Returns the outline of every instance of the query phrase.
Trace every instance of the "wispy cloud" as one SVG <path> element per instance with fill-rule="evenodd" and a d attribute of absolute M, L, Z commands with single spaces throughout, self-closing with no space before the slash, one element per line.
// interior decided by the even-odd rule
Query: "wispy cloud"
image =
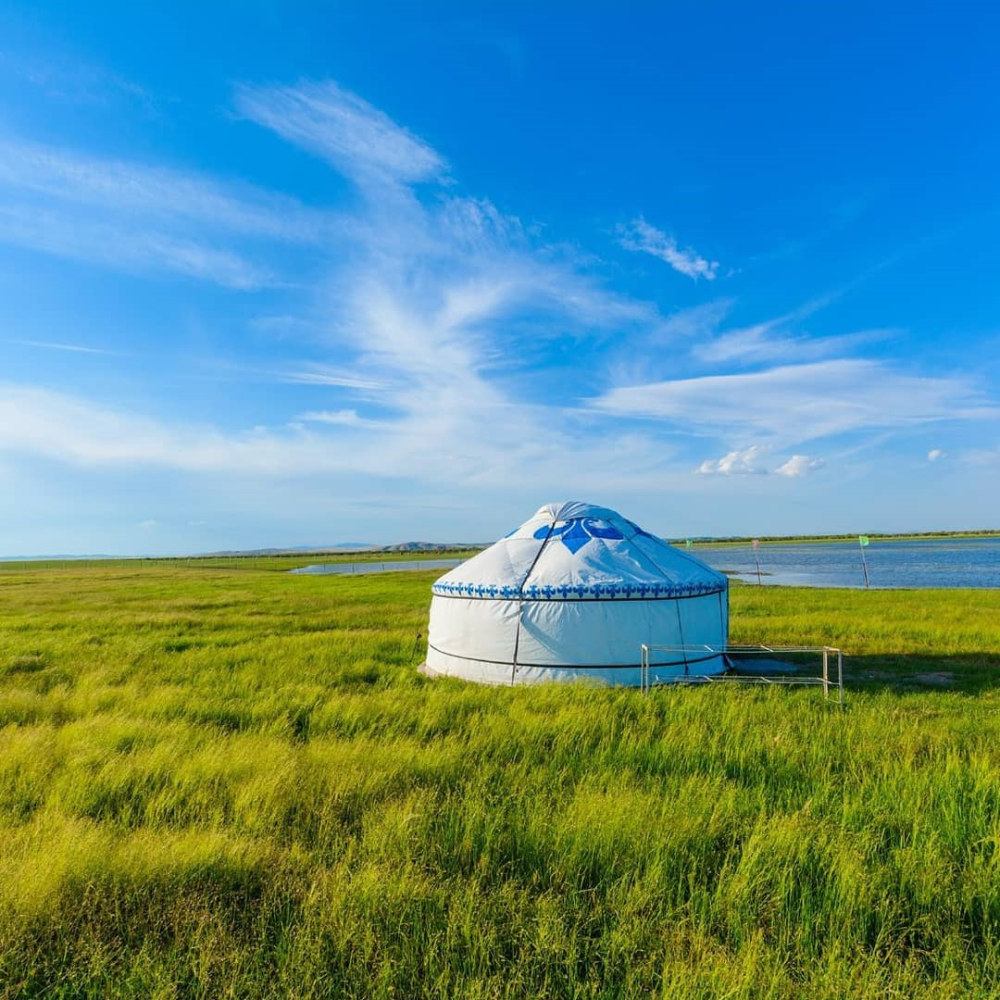
<path fill-rule="evenodd" d="M 721 298 L 716 300 L 679 310 L 667 316 L 657 327 L 655 333 L 658 340 L 672 342 L 686 340 L 693 341 L 692 348 L 697 351 L 699 341 L 715 335 L 723 322 L 734 306 L 734 300 L 730 298 Z"/>
<path fill-rule="evenodd" d="M 78 51 L 49 53 L 43 58 L 32 52 L 15 52 L 8 48 L 0 52 L 0 73 L 9 73 L 16 79 L 25 81 L 49 97 L 68 104 L 108 104 L 123 102 L 136 106 L 149 117 L 157 117 L 156 105 L 150 92 L 135 82 L 105 66 L 85 61 Z"/>
<path fill-rule="evenodd" d="M 222 182 L 199 173 L 99 156 L 8 137 L 0 137 L 0 189 L 37 195 L 110 213 L 118 217 L 128 216 L 150 220 L 185 220 L 196 222 L 199 229 L 221 230 L 251 236 L 306 243 L 321 242 L 337 232 L 334 214 L 305 206 L 292 197 L 265 191 L 241 181 Z"/>
<path fill-rule="evenodd" d="M 947 456 L 947 452 L 941 449 L 936 448 L 930 450 L 927 455 L 928 461 L 933 462 L 939 461 Z"/>
<path fill-rule="evenodd" d="M 14 338 L 6 338 L 4 342 L 41 349 L 106 356 L 123 356 L 122 352 L 105 349 L 73 344 L 39 341 Z"/>
<path fill-rule="evenodd" d="M 698 337 L 691 350 L 693 357 L 703 364 L 716 365 L 748 365 L 763 362 L 805 362 L 832 356 L 844 357 L 862 347 L 890 340 L 904 332 L 895 328 L 876 328 L 828 336 L 811 336 L 801 330 L 801 323 L 835 302 L 850 288 L 867 277 L 868 271 L 845 287 L 810 299 L 784 314 L 756 323 L 731 329 L 723 329 L 723 321 L 729 313 L 730 300 L 721 300 L 692 311 L 700 321 L 694 332 Z"/>
<path fill-rule="evenodd" d="M 205 476 L 236 475 L 268 478 L 342 475 L 363 476 L 384 481 L 401 480 L 447 490 L 505 489 L 515 482 L 522 488 L 557 493 L 571 477 L 577 489 L 605 489 L 609 477 L 624 479 L 641 470 L 645 482 L 670 483 L 670 452 L 653 440 L 635 434 L 584 435 L 547 407 L 517 407 L 494 395 L 481 401 L 482 412 L 462 421 L 463 400 L 453 406 L 446 403 L 421 414 L 407 411 L 393 420 L 339 419 L 297 423 L 232 432 L 213 426 L 167 422 L 49 390 L 0 384 L 0 456 L 33 456 L 85 469 L 120 468 L 168 469 Z"/>
<path fill-rule="evenodd" d="M 1000 412 L 967 377 L 925 377 L 901 373 L 887 363 L 872 360 L 850 359 L 783 366 L 756 373 L 712 376 L 617 387 L 592 402 L 596 410 L 620 416 L 664 421 L 697 433 L 713 434 L 733 440 L 766 438 L 769 444 L 779 446 L 851 432 L 927 423 L 995 417 Z"/>
<path fill-rule="evenodd" d="M 309 208 L 292 198 L 267 192 L 240 182 L 223 183 L 196 173 L 80 153 L 7 136 L 0 138 L 0 240 L 26 248 L 122 270 L 145 273 L 170 272 L 245 291 L 282 282 L 268 264 L 261 262 L 260 240 L 319 246 L 341 232 L 343 221 L 332 213 Z"/>
<path fill-rule="evenodd" d="M 365 428 L 377 441 L 383 467 L 426 471 L 429 442 L 457 476 L 479 484 L 505 475 L 520 455 L 523 476 L 543 472 L 541 456 L 565 443 L 567 456 L 580 452 L 569 427 L 576 418 L 547 399 L 526 403 L 514 397 L 509 382 L 528 371 L 545 344 L 564 338 L 651 328 L 663 320 L 653 305 L 611 292 L 571 250 L 538 242 L 515 218 L 499 211 L 488 199 L 458 195 L 437 183 L 428 194 L 421 185 L 446 181 L 446 161 L 433 148 L 366 102 L 332 83 L 303 83 L 293 87 L 240 86 L 235 97 L 240 113 L 331 163 L 366 195 L 353 209 L 349 262 L 332 268 L 319 293 L 325 313 L 326 338 L 339 363 L 305 365 L 283 376 L 286 380 L 331 388 L 331 405 L 322 412 L 335 414 L 335 423 Z M 358 402 L 378 392 L 379 418 L 373 421 Z M 662 457 L 648 440 L 630 447 L 648 452 L 644 461 L 655 465 Z M 592 433 L 589 447 L 613 451 L 614 438 L 597 441 Z M 497 447 L 499 427 L 504 428 L 506 447 Z"/>
<path fill-rule="evenodd" d="M 673 237 L 653 226 L 640 216 L 629 223 L 620 225 L 618 229 L 619 244 L 627 250 L 649 254 L 665 262 L 678 272 L 696 280 L 702 278 L 710 281 L 716 278 L 719 264 L 705 258 L 690 248 L 681 248 Z"/>
<path fill-rule="evenodd" d="M 729 331 L 711 340 L 695 345 L 692 351 L 698 359 L 709 364 L 740 363 L 775 361 L 807 361 L 835 355 L 844 356 L 863 346 L 888 339 L 899 334 L 898 330 L 889 328 L 868 330 L 832 336 L 814 337 L 790 334 L 779 329 L 777 322 L 769 322 L 749 327 Z"/>
<path fill-rule="evenodd" d="M 379 392 L 389 388 L 390 382 L 350 371 L 340 366 L 334 366 L 318 363 L 312 363 L 299 370 L 276 373 L 274 377 L 286 383 L 324 386 L 373 392 Z"/>
<path fill-rule="evenodd" d="M 267 377 L 311 388 L 308 411 L 301 403 L 270 427 L 248 429 L 169 422 L 45 390 L 0 385 L 0 454 L 28 454 L 88 468 L 152 466 L 211 476 L 229 472 L 256 476 L 349 475 L 487 490 L 544 487 L 606 490 L 608 482 L 691 483 L 691 454 L 680 457 L 664 433 L 717 439 L 701 472 L 803 475 L 820 467 L 821 459 L 798 453 L 796 442 L 856 431 L 995 414 L 972 382 L 962 378 L 921 378 L 882 362 L 840 359 L 776 367 L 757 373 L 656 381 L 647 371 L 609 388 L 604 355 L 589 348 L 597 340 L 659 339 L 691 349 L 700 336 L 714 336 L 734 305 L 725 299 L 664 318 L 653 305 L 610 291 L 588 260 L 550 243 L 484 198 L 462 197 L 447 181 L 447 163 L 430 145 L 361 99 L 332 83 L 304 83 L 294 87 L 242 86 L 235 95 L 239 113 L 334 165 L 363 195 L 336 219 L 243 187 L 240 194 L 209 179 L 114 166 L 109 187 L 92 161 L 75 170 L 62 153 L 26 151 L 4 183 L 73 211 L 0 209 L 0 235 L 29 246 L 129 269 L 157 267 L 245 290 L 278 283 L 280 276 L 231 235 L 323 247 L 322 232 L 337 232 L 337 252 L 318 265 L 298 302 L 281 302 L 275 329 L 308 339 L 311 362 L 272 364 Z M 656 255 L 691 278 L 715 278 L 717 266 L 639 219 L 621 235 L 632 249 Z M 801 310 L 752 332 L 732 330 L 718 338 L 714 361 L 773 360 L 780 340 L 799 342 L 784 329 Z M 574 382 L 526 394 L 523 379 L 535 374 L 534 358 L 568 356 Z M 861 342 L 859 333 L 795 355 L 808 360 Z M 77 233 L 74 212 L 87 221 Z M 34 156 L 39 180 L 29 180 Z M 114 191 L 126 189 L 118 209 Z"/>
<path fill-rule="evenodd" d="M 4 442 L 7 448 L 28 447 L 78 463 L 150 462 L 195 470 L 228 469 L 271 474 L 336 471 L 429 479 L 445 473 L 452 481 L 480 485 L 554 474 L 562 462 L 551 462 L 551 449 L 564 447 L 565 462 L 579 465 L 581 445 L 566 425 L 572 418 L 545 404 L 521 405 L 511 400 L 494 376 L 518 356 L 518 319 L 527 313 L 559 316 L 559 331 L 616 328 L 658 318 L 654 308 L 608 292 L 561 249 L 533 246 L 517 219 L 502 215 L 488 200 L 437 194 L 425 204 L 409 184 L 443 176 L 444 159 L 373 107 L 329 83 L 293 88 L 240 88 L 237 99 L 242 113 L 327 159 L 359 186 L 393 186 L 391 212 L 381 196 L 361 201 L 345 229 L 349 264 L 332 267 L 310 310 L 326 312 L 322 325 L 337 363 L 310 363 L 276 375 L 284 381 L 329 389 L 332 405 L 303 414 L 294 426 L 228 435 L 211 428 L 175 428 L 86 405 L 80 400 L 22 395 L 9 405 L 24 413 L 24 434 Z M 663 462 L 664 449 L 618 434 L 604 442 L 590 437 L 584 450 L 622 468 L 642 453 L 647 466 Z M 380 418 L 373 421 L 357 403 L 378 394 Z M 538 341 L 537 329 L 523 343 Z"/>
<path fill-rule="evenodd" d="M 303 82 L 295 86 L 258 86 L 244 83 L 236 89 L 235 106 L 243 116 L 275 132 L 287 140 L 323 158 L 357 182 L 398 182 L 407 184 L 420 181 L 439 180 L 446 174 L 446 162 L 432 147 L 361 98 L 331 82 Z"/>
<path fill-rule="evenodd" d="M 255 264 L 237 252 L 177 237 L 151 229 L 130 227 L 96 219 L 80 224 L 60 213 L 20 206 L 0 206 L 0 241 L 55 255 L 135 273 L 166 271 L 192 278 L 210 281 L 226 287 L 245 291 L 279 283 L 275 275 L 265 266 Z"/>

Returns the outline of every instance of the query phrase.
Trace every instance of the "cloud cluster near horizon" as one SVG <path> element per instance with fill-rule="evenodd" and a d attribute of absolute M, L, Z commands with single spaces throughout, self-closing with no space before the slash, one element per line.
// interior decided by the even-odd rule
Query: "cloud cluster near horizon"
<path fill-rule="evenodd" d="M 768 461 L 771 449 L 760 445 L 754 445 L 742 450 L 731 451 L 718 460 L 705 459 L 695 471 L 700 475 L 761 475 L 774 474 L 794 478 L 805 476 L 824 468 L 827 462 L 823 459 L 796 453 L 773 468 Z"/>

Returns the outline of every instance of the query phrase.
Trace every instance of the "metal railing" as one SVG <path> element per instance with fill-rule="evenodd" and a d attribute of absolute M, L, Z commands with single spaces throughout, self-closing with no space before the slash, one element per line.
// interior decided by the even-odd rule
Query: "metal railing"
<path fill-rule="evenodd" d="M 830 700 L 832 690 L 837 704 L 844 704 L 843 653 L 841 649 L 828 646 L 709 645 L 705 644 L 685 645 L 641 644 L 640 675 L 641 690 L 648 694 L 654 683 L 752 683 L 776 685 L 822 685 L 825 699 Z M 691 671 L 705 661 L 707 653 L 708 658 L 720 657 L 726 666 L 724 672 L 708 674 Z M 683 673 L 657 681 L 653 672 L 664 668 L 672 669 L 683 668 Z M 673 654 L 674 662 L 653 664 L 652 653 Z M 800 667 L 814 664 L 818 672 L 814 674 L 800 672 Z M 758 662 L 748 670 L 746 662 L 755 657 Z M 830 675 L 835 657 L 835 676 Z M 738 669 L 742 661 L 744 670 Z"/>

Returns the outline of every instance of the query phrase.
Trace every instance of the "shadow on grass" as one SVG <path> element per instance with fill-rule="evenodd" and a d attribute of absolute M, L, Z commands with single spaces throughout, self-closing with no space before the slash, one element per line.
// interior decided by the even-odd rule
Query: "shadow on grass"
<path fill-rule="evenodd" d="M 874 690 L 887 689 L 904 693 L 935 690 L 957 692 L 976 695 L 1000 687 L 1000 652 L 979 652 L 948 655 L 912 653 L 902 654 L 844 655 L 844 681 L 846 690 Z"/>

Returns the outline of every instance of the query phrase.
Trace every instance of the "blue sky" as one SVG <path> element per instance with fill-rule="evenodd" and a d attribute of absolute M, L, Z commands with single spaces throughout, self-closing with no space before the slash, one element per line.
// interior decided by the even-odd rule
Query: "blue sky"
<path fill-rule="evenodd" d="M 0 4 L 0 554 L 69 552 L 154 553 L 361 541 L 494 539 L 550 500 L 577 498 L 616 507 L 651 530 L 672 536 L 996 527 L 1000 479 L 1000 188 L 998 17 L 983 5 L 546 5 Z"/>

